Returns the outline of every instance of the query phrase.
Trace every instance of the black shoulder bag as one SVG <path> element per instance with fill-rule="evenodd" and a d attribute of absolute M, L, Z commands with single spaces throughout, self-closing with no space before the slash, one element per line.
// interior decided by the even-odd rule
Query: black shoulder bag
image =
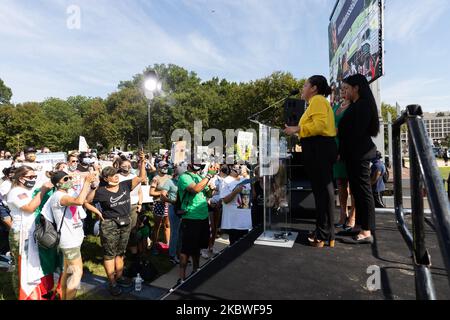
<path fill-rule="evenodd" d="M 61 231 L 62 226 L 67 208 L 66 206 L 62 217 L 60 226 L 58 231 L 56 228 L 56 224 L 54 221 L 53 223 L 47 220 L 41 212 L 39 223 L 40 224 L 36 224 L 34 234 L 34 238 L 40 248 L 45 249 L 51 249 L 57 247 L 60 241 Z M 53 213 L 52 211 L 53 219 L 55 219 Z"/>

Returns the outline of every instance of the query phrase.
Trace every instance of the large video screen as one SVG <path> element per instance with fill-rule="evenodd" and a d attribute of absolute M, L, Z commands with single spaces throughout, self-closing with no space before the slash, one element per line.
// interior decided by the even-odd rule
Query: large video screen
<path fill-rule="evenodd" d="M 338 0 L 331 15 L 329 27 L 329 46 L 330 68 L 330 81 L 337 91 L 339 88 L 342 80 L 351 75 L 358 73 L 365 75 L 370 83 L 383 75 L 383 42 L 382 25 L 383 9 L 382 0 Z"/>

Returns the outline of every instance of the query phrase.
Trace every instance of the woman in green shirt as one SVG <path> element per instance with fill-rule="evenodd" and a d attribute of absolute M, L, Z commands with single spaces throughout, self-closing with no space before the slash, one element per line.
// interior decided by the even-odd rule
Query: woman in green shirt
<path fill-rule="evenodd" d="M 353 195 L 351 195 L 351 202 L 352 204 L 350 216 L 348 214 L 347 202 L 349 194 L 349 184 L 346 167 L 344 162 L 339 157 L 337 162 L 333 165 L 333 174 L 337 184 L 338 188 L 338 193 L 340 205 L 340 218 L 339 222 L 334 226 L 337 228 L 342 228 L 345 230 L 353 228 L 355 224 L 355 208 Z M 340 122 L 351 103 L 347 98 L 344 89 L 341 92 L 341 101 L 337 103 L 333 106 L 333 110 L 335 117 L 335 123 L 337 129 Z M 336 143 L 339 149 L 339 139 L 340 138 L 336 137 Z"/>

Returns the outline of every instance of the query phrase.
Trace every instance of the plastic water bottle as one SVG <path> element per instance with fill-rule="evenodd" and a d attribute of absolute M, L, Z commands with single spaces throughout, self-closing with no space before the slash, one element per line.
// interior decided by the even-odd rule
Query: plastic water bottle
<path fill-rule="evenodd" d="M 138 292 L 142 290 L 142 284 L 143 280 L 138 272 L 136 279 L 135 280 L 135 291 L 137 291 Z"/>

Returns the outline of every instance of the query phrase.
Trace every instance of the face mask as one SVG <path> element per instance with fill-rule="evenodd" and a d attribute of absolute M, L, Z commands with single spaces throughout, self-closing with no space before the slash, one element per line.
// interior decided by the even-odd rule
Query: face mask
<path fill-rule="evenodd" d="M 191 166 L 193 167 L 193 171 L 196 172 L 200 171 L 201 169 L 201 167 L 196 165 Z"/>
<path fill-rule="evenodd" d="M 90 158 L 83 158 L 82 161 L 84 164 L 92 164 L 94 161 Z"/>
<path fill-rule="evenodd" d="M 36 180 L 25 180 L 25 178 L 23 182 L 22 182 L 25 187 L 30 189 L 34 187 L 36 183 Z"/>
<path fill-rule="evenodd" d="M 130 174 L 130 170 L 128 169 L 120 169 L 120 173 L 125 176 L 128 176 Z"/>
<path fill-rule="evenodd" d="M 72 188 L 73 186 L 73 181 L 68 181 L 62 184 L 60 184 L 59 188 L 63 190 L 68 190 Z"/>
<path fill-rule="evenodd" d="M 108 182 L 109 186 L 114 187 L 119 185 L 119 182 Z"/>
<path fill-rule="evenodd" d="M 232 170 L 231 168 L 231 171 L 238 175 L 241 175 L 241 169 L 237 169 L 233 168 Z"/>
<path fill-rule="evenodd" d="M 70 172 L 73 172 L 77 170 L 77 165 L 73 165 L 75 166 L 69 166 L 68 169 Z"/>
<path fill-rule="evenodd" d="M 163 174 L 167 174 L 168 173 L 168 169 L 162 169 L 159 171 Z"/>

